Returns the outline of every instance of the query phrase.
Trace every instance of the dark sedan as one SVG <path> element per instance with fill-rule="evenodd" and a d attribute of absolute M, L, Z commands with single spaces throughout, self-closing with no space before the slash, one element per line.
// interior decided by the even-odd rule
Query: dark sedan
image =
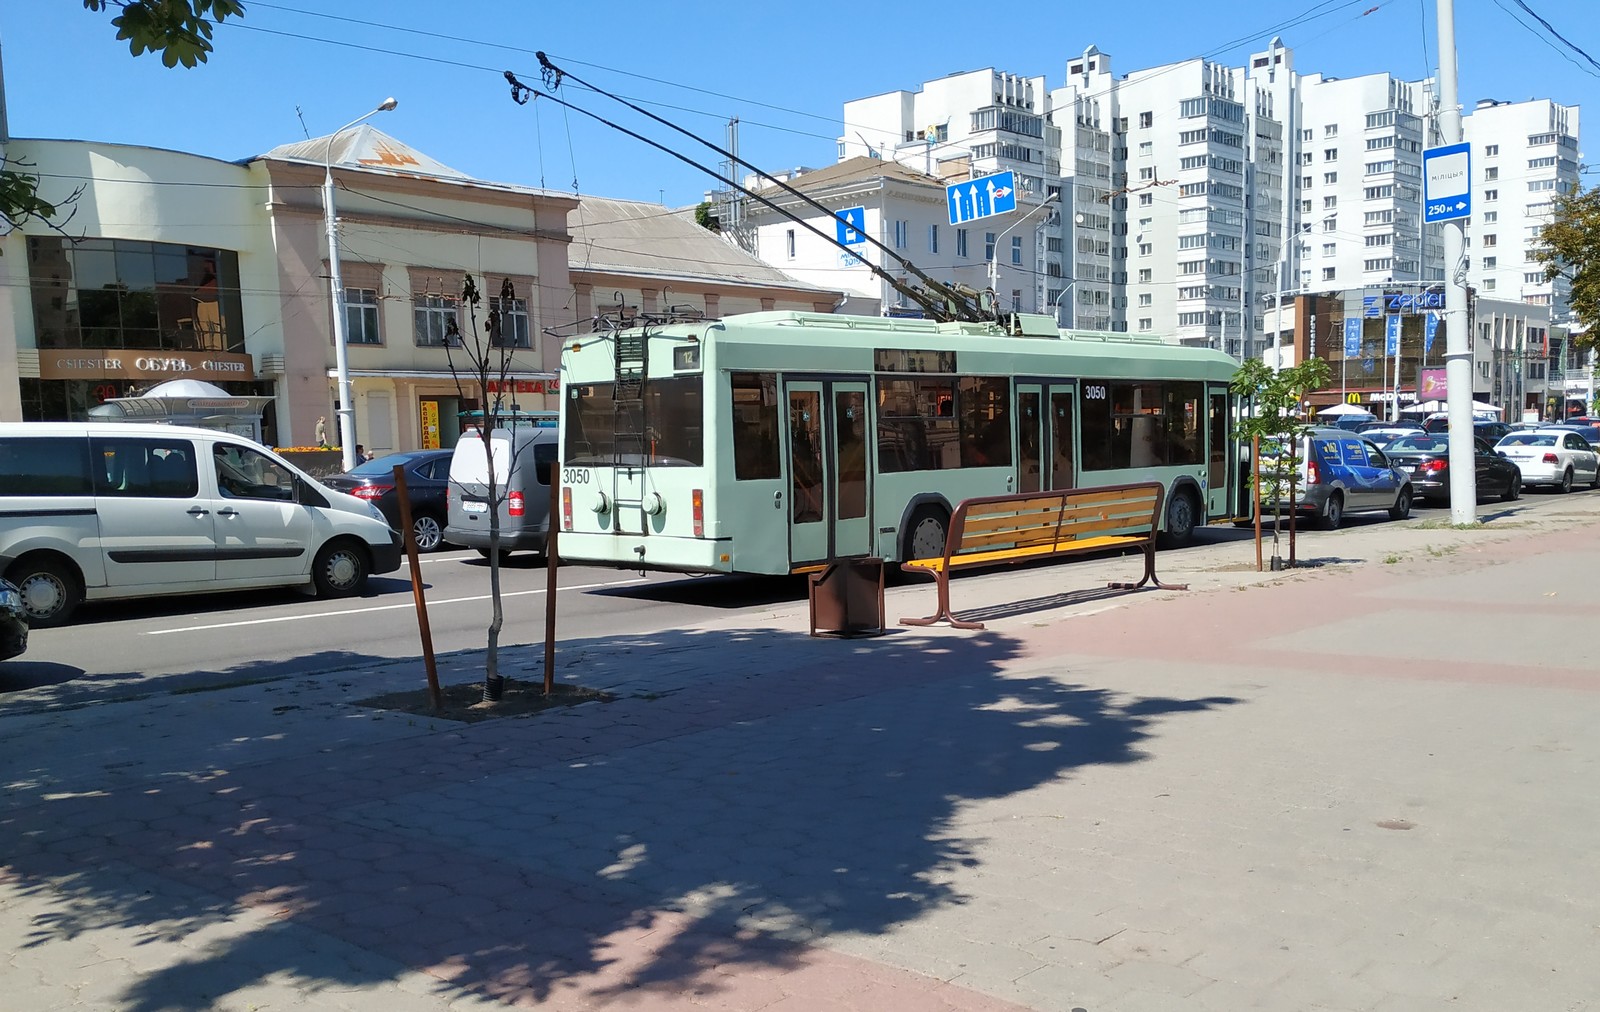
<path fill-rule="evenodd" d="M 419 552 L 432 552 L 444 546 L 442 535 L 446 521 L 448 478 L 452 449 L 408 451 L 390 454 L 359 465 L 351 471 L 319 479 L 328 487 L 357 496 L 377 506 L 392 527 L 401 529 L 400 509 L 393 473 L 395 466 L 403 465 L 413 520 L 413 528 Z"/>
<path fill-rule="evenodd" d="M 1450 499 L 1450 485 L 1448 435 L 1443 432 L 1402 436 L 1384 446 L 1393 464 L 1410 475 L 1417 498 L 1443 502 Z M 1496 495 L 1507 501 L 1519 499 L 1521 490 L 1521 474 L 1513 462 L 1495 452 L 1492 445 L 1480 438 L 1474 441 L 1475 453 L 1476 485 L 1480 495 Z"/>
<path fill-rule="evenodd" d="M 26 612 L 20 592 L 16 586 L 0 578 L 0 661 L 23 654 L 26 648 L 29 628 L 26 619 Z"/>

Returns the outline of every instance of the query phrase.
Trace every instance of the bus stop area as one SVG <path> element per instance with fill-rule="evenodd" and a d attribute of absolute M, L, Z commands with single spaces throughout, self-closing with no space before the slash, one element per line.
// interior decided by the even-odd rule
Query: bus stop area
<path fill-rule="evenodd" d="M 559 679 L 613 693 L 615 701 L 468 724 L 357 707 L 355 700 L 420 685 L 419 665 L 357 662 L 328 674 L 187 691 L 68 696 L 49 686 L 0 694 L 0 761 L 9 788 L 0 804 L 0 939 L 7 1007 L 22 1009 L 478 1010 L 500 1008 L 687 1010 L 1403 1010 L 1583 1009 L 1600 1007 L 1595 917 L 1600 639 L 1594 632 L 1600 493 L 1499 505 L 1483 530 L 1454 530 L 1437 521 L 1373 522 L 1300 537 L 1308 569 L 1257 573 L 1251 544 L 1230 528 L 1199 532 L 1197 547 L 1161 554 L 1161 574 L 1193 589 L 1108 595 L 1099 588 L 1140 568 L 1134 555 L 960 577 L 960 595 L 985 631 L 895 628 L 895 616 L 926 613 L 934 592 L 922 581 L 888 588 L 888 634 L 853 641 L 810 637 L 804 598 L 736 618 L 558 645 Z M 501 670 L 514 680 L 542 678 L 540 643 L 507 648 Z M 478 654 L 441 657 L 445 682 L 482 677 Z"/>

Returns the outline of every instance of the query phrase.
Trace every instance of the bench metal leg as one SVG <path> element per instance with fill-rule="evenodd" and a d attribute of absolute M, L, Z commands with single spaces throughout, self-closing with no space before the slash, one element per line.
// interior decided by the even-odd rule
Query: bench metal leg
<path fill-rule="evenodd" d="M 899 621 L 901 625 L 912 626 L 930 626 L 946 622 L 952 628 L 967 630 L 982 630 L 986 628 L 983 623 L 966 621 L 956 618 L 951 611 L 949 601 L 949 571 L 945 570 L 933 575 L 936 582 L 937 592 L 937 610 L 934 615 L 924 618 L 908 618 L 902 617 Z M 915 572 L 927 572 L 919 569 Z"/>
<path fill-rule="evenodd" d="M 1143 549 L 1145 557 L 1145 572 L 1138 583 L 1115 582 L 1107 584 L 1108 589 L 1129 590 L 1137 590 L 1149 583 L 1154 589 L 1173 590 L 1189 590 L 1189 584 L 1167 584 L 1159 580 L 1155 573 L 1155 548 L 1151 546 Z"/>

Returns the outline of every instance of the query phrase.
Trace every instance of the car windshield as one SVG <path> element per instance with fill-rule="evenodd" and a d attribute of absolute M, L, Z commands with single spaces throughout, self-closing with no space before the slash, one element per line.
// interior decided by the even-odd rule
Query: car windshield
<path fill-rule="evenodd" d="M 1444 451 L 1447 447 L 1447 441 L 1441 438 L 1427 435 L 1411 435 L 1400 437 L 1389 443 L 1387 448 L 1393 451 L 1406 451 L 1427 452 Z"/>
<path fill-rule="evenodd" d="M 1503 437 L 1496 446 L 1554 446 L 1557 438 L 1553 435 L 1547 434 L 1514 432 Z"/>

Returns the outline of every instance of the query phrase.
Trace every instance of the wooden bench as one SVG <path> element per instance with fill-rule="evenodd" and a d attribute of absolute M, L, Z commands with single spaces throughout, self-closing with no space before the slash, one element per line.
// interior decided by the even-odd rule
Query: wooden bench
<path fill-rule="evenodd" d="M 953 571 L 968 568 L 988 567 L 1123 548 L 1139 548 L 1145 555 L 1144 575 L 1138 583 L 1110 583 L 1109 589 L 1136 590 L 1148 584 L 1161 589 L 1186 590 L 1188 585 L 1164 584 L 1155 575 L 1155 542 L 1165 496 L 1162 484 L 1151 482 L 967 499 L 959 503 L 951 519 L 942 556 L 902 562 L 903 571 L 931 575 L 936 581 L 939 608 L 932 617 L 899 619 L 902 625 L 923 626 L 946 622 L 955 629 L 984 629 L 983 623 L 959 620 L 950 610 L 949 583 Z"/>

